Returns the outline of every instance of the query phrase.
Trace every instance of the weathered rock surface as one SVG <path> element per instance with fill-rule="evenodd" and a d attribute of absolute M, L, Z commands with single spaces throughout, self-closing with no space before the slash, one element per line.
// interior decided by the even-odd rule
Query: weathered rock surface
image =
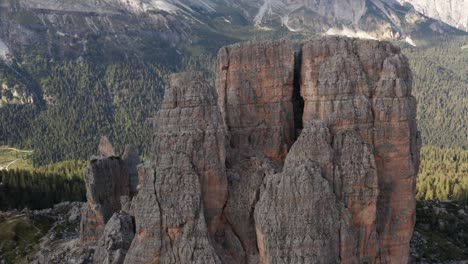
<path fill-rule="evenodd" d="M 253 215 L 256 203 L 259 197 L 260 189 L 265 176 L 279 172 L 289 149 L 294 141 L 295 132 L 294 127 L 293 91 L 294 73 L 294 53 L 291 42 L 286 40 L 279 42 L 249 43 L 233 45 L 220 50 L 218 57 L 218 70 L 217 81 L 218 101 L 230 138 L 227 160 L 228 167 L 227 171 L 229 195 L 224 212 L 227 221 L 242 244 L 242 249 L 236 252 L 235 259 L 244 260 L 248 263 L 258 263 L 259 256 L 256 241 L 256 234 Z"/>
<path fill-rule="evenodd" d="M 106 157 L 110 157 L 115 156 L 115 152 L 111 143 L 110 144 L 110 140 L 105 136 L 101 136 L 100 141 L 98 148 L 99 154 L 102 156 Z"/>
<path fill-rule="evenodd" d="M 124 263 L 230 263 L 217 253 L 214 238 L 223 231 L 222 210 L 227 198 L 227 183 L 224 160 L 226 155 L 227 133 L 221 117 L 214 88 L 205 81 L 201 73 L 182 73 L 171 76 L 171 85 L 166 91 L 162 107 L 154 121 L 154 139 L 153 146 L 154 158 L 153 162 L 142 168 L 142 185 L 132 204 L 136 223 L 136 236 Z"/>
<path fill-rule="evenodd" d="M 323 38 L 305 42 L 296 54 L 289 41 L 239 44 L 224 48 L 219 53 L 216 89 L 209 84 L 201 73 L 191 72 L 172 75 L 160 110 L 155 117 L 151 160 L 136 167 L 137 160 L 129 149 L 124 156 L 127 162 L 111 158 L 95 161 L 85 175 L 88 191 L 88 209 L 85 213 L 82 234 L 86 241 L 98 241 L 96 257 L 120 264 L 127 246 L 118 235 L 116 246 L 111 252 L 106 245 L 110 234 L 122 234 L 120 225 L 109 222 L 104 232 L 104 226 L 113 213 L 123 209 L 135 218 L 135 236 L 126 254 L 124 263 L 210 263 L 244 264 L 310 263 L 407 263 L 415 213 L 415 178 L 419 164 L 419 138 L 415 119 L 416 103 L 411 94 L 411 74 L 405 57 L 389 43 L 337 38 Z M 129 201 L 128 163 L 133 168 L 132 173 L 138 177 L 138 193 Z M 127 186 L 121 190 L 116 185 L 120 182 Z M 107 184 L 93 182 L 104 179 Z"/>
<path fill-rule="evenodd" d="M 218 70 L 217 81 L 218 101 L 225 122 L 230 132 L 230 146 L 236 149 L 249 150 L 249 149 L 262 151 L 267 157 L 276 160 L 283 160 L 294 140 L 294 132 L 293 103 L 294 52 L 291 41 L 284 41 L 278 42 L 268 42 L 252 44 L 238 44 L 220 49 L 218 57 Z"/>
<path fill-rule="evenodd" d="M 411 259 L 410 263 L 467 263 L 468 259 L 468 204 L 451 201 L 418 201 L 417 208 L 417 220 L 413 237 L 411 243 Z"/>
<path fill-rule="evenodd" d="M 301 92 L 305 102 L 303 119 L 304 125 L 315 120 L 323 120 L 334 135 L 346 131 L 356 131 L 366 143 L 373 145 L 372 155 L 375 160 L 374 170 L 377 169 L 379 192 L 377 203 L 376 225 L 380 246 L 380 261 L 384 262 L 403 263 L 408 261 L 409 246 L 415 219 L 415 189 L 416 177 L 419 165 L 419 156 L 420 140 L 416 126 L 416 101 L 411 95 L 411 73 L 406 59 L 397 48 L 388 43 L 372 41 L 363 41 L 338 38 L 328 38 L 324 40 L 315 40 L 308 42 L 302 47 Z M 351 147 L 355 144 L 345 144 L 345 148 Z M 349 175 L 351 171 L 343 171 Z"/>
<path fill-rule="evenodd" d="M 84 244 L 97 241 L 101 236 L 104 230 L 104 227 L 113 214 L 121 210 L 121 196 L 129 196 L 129 177 L 127 167 L 124 161 L 116 157 L 98 159 L 92 160 L 89 166 L 84 172 L 84 179 L 87 191 L 87 204 L 83 212 L 81 223 L 81 242 Z"/>
<path fill-rule="evenodd" d="M 306 127 L 288 154 L 282 173 L 267 178 L 266 189 L 262 191 L 262 196 L 255 210 L 255 222 L 257 226 L 257 235 L 262 263 L 282 263 L 278 261 L 285 257 L 294 260 L 290 263 L 308 263 L 316 261 L 320 263 L 335 263 L 339 260 L 343 263 L 374 263 L 378 253 L 377 238 L 375 223 L 377 198 L 377 176 L 371 145 L 367 144 L 354 132 L 346 132 L 333 136 L 322 122 L 312 122 Z"/>
<path fill-rule="evenodd" d="M 123 153 L 122 158 L 125 162 L 126 163 L 129 175 L 130 183 L 130 194 L 134 195 L 137 191 L 138 181 L 138 171 L 137 167 L 140 163 L 140 158 L 137 149 L 132 145 L 127 145 L 125 148 L 124 155 Z"/>
<path fill-rule="evenodd" d="M 93 262 L 97 264 L 123 264 L 126 254 L 135 235 L 133 222 L 131 216 L 125 213 L 115 213 L 108 222 L 101 237 L 97 243 L 97 248 L 94 254 Z"/>
<path fill-rule="evenodd" d="M 92 255 L 93 249 L 86 246 L 81 246 L 79 237 L 80 227 L 81 213 L 86 204 L 77 202 L 65 202 L 54 206 L 53 208 L 29 212 L 27 214 L 34 215 L 34 218 L 41 217 L 42 223 L 35 223 L 36 226 L 44 225 L 44 218 L 51 222 L 51 226 L 47 233 L 40 239 L 37 252 L 33 250 L 29 251 L 33 254 L 28 263 L 38 264 L 61 263 L 90 263 L 90 259 Z"/>
<path fill-rule="evenodd" d="M 255 209 L 255 219 L 258 247 L 260 255 L 260 263 L 282 263 L 285 259 L 290 263 L 337 263 L 340 256 L 339 248 L 340 212 L 341 203 L 339 204 L 333 190 L 333 186 L 326 177 L 326 164 L 320 164 L 316 158 L 322 154 L 327 160 L 327 150 L 331 150 L 328 142 L 330 138 L 326 131 L 317 127 L 309 132 L 304 130 L 289 153 L 282 173 L 265 177 L 265 188 L 261 193 L 261 197 Z M 311 143 L 317 145 L 302 145 L 305 143 Z"/>

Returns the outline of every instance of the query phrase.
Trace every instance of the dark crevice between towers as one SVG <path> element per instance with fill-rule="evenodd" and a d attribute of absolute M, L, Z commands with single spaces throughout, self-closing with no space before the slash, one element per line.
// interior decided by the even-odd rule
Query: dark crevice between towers
<path fill-rule="evenodd" d="M 303 128 L 303 120 L 304 104 L 304 100 L 301 94 L 301 78 L 302 56 L 302 49 L 301 45 L 294 54 L 294 68 L 293 91 L 293 105 L 294 119 L 295 141 L 298 138 Z"/>

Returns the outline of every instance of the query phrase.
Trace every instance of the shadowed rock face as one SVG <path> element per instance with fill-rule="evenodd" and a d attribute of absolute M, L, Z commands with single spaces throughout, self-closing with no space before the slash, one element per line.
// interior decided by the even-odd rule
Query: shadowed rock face
<path fill-rule="evenodd" d="M 115 212 L 121 211 L 121 196 L 129 196 L 129 177 L 126 165 L 124 161 L 118 158 L 103 158 L 101 159 L 93 160 L 89 166 L 84 172 L 84 179 L 87 191 L 87 203 L 82 215 L 81 226 L 81 242 L 85 244 L 99 240 L 104 230 L 105 225 Z"/>
<path fill-rule="evenodd" d="M 132 195 L 136 193 L 137 192 L 138 178 L 138 171 L 137 166 L 139 165 L 140 161 L 140 157 L 139 157 L 137 149 L 132 145 L 127 145 L 125 148 L 124 155 L 123 153 L 122 158 L 125 162 L 127 166 L 129 175 L 130 183 L 130 194 Z"/>
<path fill-rule="evenodd" d="M 191 72 L 172 75 L 161 109 L 154 119 L 152 160 L 138 167 L 138 193 L 131 202 L 130 211 L 136 223 L 135 236 L 125 258 L 125 263 L 226 263 L 230 264 L 323 263 L 407 263 L 415 211 L 414 188 L 419 162 L 420 141 L 415 120 L 416 103 L 411 94 L 411 75 L 406 59 L 398 49 L 387 43 L 337 38 L 322 38 L 304 43 L 296 54 L 289 41 L 240 44 L 224 48 L 219 52 L 216 89 L 207 82 L 201 73 Z"/>
<path fill-rule="evenodd" d="M 97 243 L 97 248 L 93 257 L 93 263 L 100 264 L 104 263 L 115 264 L 123 263 L 128 249 L 134 237 L 133 225 L 131 216 L 125 213 L 115 213 L 109 220 L 104 229 L 104 231 L 100 239 Z"/>

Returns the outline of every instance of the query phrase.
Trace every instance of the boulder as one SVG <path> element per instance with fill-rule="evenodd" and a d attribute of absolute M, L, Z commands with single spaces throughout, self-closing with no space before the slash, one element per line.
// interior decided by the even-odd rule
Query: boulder
<path fill-rule="evenodd" d="M 127 252 L 135 235 L 133 221 L 131 216 L 123 212 L 115 213 L 107 223 L 105 227 L 102 235 L 97 244 L 96 250 L 93 257 L 93 262 L 96 264 L 121 264 L 123 263 Z"/>

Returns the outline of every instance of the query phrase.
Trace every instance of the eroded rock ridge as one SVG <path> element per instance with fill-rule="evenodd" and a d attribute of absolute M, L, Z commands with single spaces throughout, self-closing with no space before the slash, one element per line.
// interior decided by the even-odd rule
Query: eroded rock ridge
<path fill-rule="evenodd" d="M 172 75 L 161 109 L 154 119 L 152 159 L 132 172 L 138 175 L 138 191 L 127 206 L 120 205 L 126 212 L 115 215 L 107 226 L 100 225 L 101 245 L 125 236 L 127 242 L 133 235 L 126 213 L 134 218 L 134 237 L 132 243 L 116 242 L 123 250 L 117 253 L 99 249 L 99 259 L 112 259 L 114 263 L 274 264 L 281 263 L 408 263 L 409 245 L 415 221 L 415 182 L 419 164 L 420 139 L 416 124 L 416 101 L 411 95 L 411 75 L 407 60 L 397 48 L 385 42 L 330 37 L 304 42 L 296 52 L 291 41 L 247 43 L 225 47 L 219 51 L 216 87 L 212 86 L 199 71 Z M 110 225 L 127 231 L 120 235 L 113 234 Z M 110 194 L 128 197 L 126 192 Z M 112 215 L 104 214 L 106 223 Z"/>

